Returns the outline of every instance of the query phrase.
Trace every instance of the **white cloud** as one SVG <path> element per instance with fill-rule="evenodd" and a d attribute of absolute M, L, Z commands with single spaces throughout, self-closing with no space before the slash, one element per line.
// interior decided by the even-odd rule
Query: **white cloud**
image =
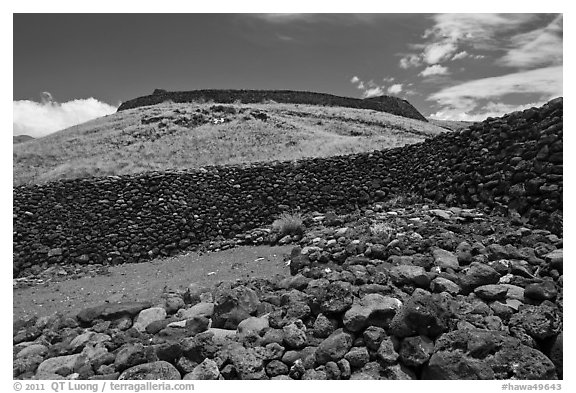
<path fill-rule="evenodd" d="M 446 75 L 449 73 L 447 67 L 439 65 L 440 64 L 437 64 L 426 67 L 423 71 L 422 70 L 419 74 L 419 75 L 424 77 L 428 76 L 437 75 Z"/>
<path fill-rule="evenodd" d="M 521 29 L 525 30 L 529 24 L 549 20 L 552 16 L 541 14 L 437 14 L 432 16 L 435 25 L 425 31 L 422 37 L 425 42 L 409 45 L 413 49 L 418 49 L 418 53 L 405 54 L 400 61 L 400 67 L 406 69 L 419 66 L 423 63 L 428 65 L 439 64 L 468 57 L 479 59 L 485 58 L 487 53 L 491 53 L 495 56 L 501 56 L 502 51 L 507 52 L 502 59 L 496 61 L 496 64 L 522 68 L 561 64 L 562 56 L 562 15 L 557 15 L 549 25 L 518 34 L 510 36 Z M 485 54 L 474 53 L 479 51 Z"/>
<path fill-rule="evenodd" d="M 399 83 L 393 84 L 389 86 L 377 84 L 374 80 L 370 80 L 366 82 L 362 81 L 359 77 L 353 76 L 350 80 L 351 83 L 355 84 L 357 89 L 362 90 L 362 98 L 366 98 L 385 95 L 386 92 L 390 94 L 398 94 L 403 91 L 403 84 Z M 396 79 L 392 77 L 386 77 L 382 80 L 389 83 L 390 83 Z"/>
<path fill-rule="evenodd" d="M 410 54 L 406 55 L 400 59 L 399 66 L 404 69 L 408 69 L 410 68 L 417 67 L 421 64 L 421 60 L 419 55 L 415 54 Z"/>
<path fill-rule="evenodd" d="M 451 60 L 457 60 L 465 58 L 470 56 L 468 52 L 466 51 L 461 51 L 453 56 Z"/>
<path fill-rule="evenodd" d="M 450 58 L 457 49 L 457 45 L 453 42 L 447 41 L 437 43 L 432 43 L 427 46 L 422 53 L 422 57 L 424 61 L 428 64 L 436 64 L 441 62 Z"/>
<path fill-rule="evenodd" d="M 279 40 L 287 42 L 294 41 L 294 38 L 290 36 L 286 35 L 278 34 L 276 35 Z"/>
<path fill-rule="evenodd" d="M 362 95 L 363 98 L 367 98 L 372 97 L 384 95 L 384 91 L 381 86 L 377 86 L 375 87 L 369 88 L 364 91 Z"/>
<path fill-rule="evenodd" d="M 538 14 L 501 14 L 479 13 L 470 14 L 457 13 L 437 14 L 433 16 L 435 25 L 424 33 L 424 38 L 432 37 L 434 39 L 441 38 L 453 43 L 462 40 L 481 45 L 486 44 L 487 41 L 504 31 L 511 31 L 526 23 L 538 18 Z"/>
<path fill-rule="evenodd" d="M 316 14 L 304 13 L 261 13 L 257 14 L 252 14 L 251 16 L 264 20 L 271 23 L 287 23 L 299 20 L 306 21 L 310 20 L 314 18 Z"/>
<path fill-rule="evenodd" d="M 487 109 L 479 104 L 483 101 L 498 99 L 504 96 L 512 94 L 525 94 L 538 95 L 543 102 L 555 97 L 562 96 L 563 66 L 552 66 L 528 71 L 524 71 L 495 77 L 484 78 L 466 82 L 453 86 L 445 88 L 429 96 L 427 100 L 437 102 L 442 108 L 432 116 L 438 118 L 442 117 L 457 120 L 461 120 L 484 116 L 488 112 L 498 112 L 504 106 L 496 107 L 495 103 Z"/>
<path fill-rule="evenodd" d="M 397 94 L 403 91 L 403 85 L 401 84 L 392 84 L 387 90 L 388 93 L 391 94 Z"/>
<path fill-rule="evenodd" d="M 445 109 L 432 114 L 429 117 L 433 119 L 443 120 L 466 121 L 482 121 L 489 117 L 499 117 L 512 112 L 520 111 L 534 107 L 540 107 L 547 101 L 541 101 L 532 103 L 519 105 L 514 105 L 499 103 L 489 102 L 478 109 L 475 113 L 471 114 L 454 109 Z"/>
<path fill-rule="evenodd" d="M 466 82 L 450 87 L 445 88 L 431 95 L 430 99 L 438 101 L 444 104 L 449 104 L 462 98 L 486 98 L 499 97 L 507 94 L 518 93 L 536 93 L 552 97 L 558 96 L 562 95 L 562 79 L 563 66 L 554 66 L 539 69 L 514 73 L 501 76 L 485 78 Z"/>
<path fill-rule="evenodd" d="M 563 56 L 563 29 L 562 25 L 563 21 L 563 16 L 559 15 L 549 24 L 545 27 L 517 35 L 511 38 L 512 47 L 505 56 L 500 59 L 499 63 L 507 66 L 524 68 L 538 66 L 555 64 L 554 65 L 562 64 Z"/>
<path fill-rule="evenodd" d="M 117 108 L 97 100 L 94 98 L 72 100 L 64 103 L 58 103 L 53 101 L 50 93 L 44 92 L 42 96 L 41 102 L 25 100 L 13 101 L 13 135 L 20 135 L 26 134 L 35 137 L 40 137 L 92 119 L 114 113 L 116 112 Z"/>

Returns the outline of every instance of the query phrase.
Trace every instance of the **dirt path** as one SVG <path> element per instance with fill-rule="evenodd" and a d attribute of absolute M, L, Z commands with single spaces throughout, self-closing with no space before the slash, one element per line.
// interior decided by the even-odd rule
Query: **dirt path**
<path fill-rule="evenodd" d="M 252 277 L 272 277 L 277 274 L 289 275 L 289 270 L 284 263 L 284 255 L 290 252 L 292 246 L 275 247 L 260 246 L 256 247 L 240 247 L 233 249 L 200 255 L 196 253 L 160 260 L 135 264 L 127 264 L 110 268 L 110 274 L 52 283 L 33 287 L 13 289 L 13 314 L 15 320 L 35 315 L 40 316 L 49 315 L 57 312 L 76 313 L 84 308 L 100 304 L 105 301 L 154 300 L 160 297 L 165 286 L 184 289 L 193 281 L 209 286 L 221 281 Z"/>

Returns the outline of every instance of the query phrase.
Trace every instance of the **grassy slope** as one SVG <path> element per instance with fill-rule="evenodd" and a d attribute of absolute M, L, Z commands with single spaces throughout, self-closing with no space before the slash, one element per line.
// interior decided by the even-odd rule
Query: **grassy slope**
<path fill-rule="evenodd" d="M 463 130 L 467 128 L 471 125 L 475 123 L 474 122 L 468 121 L 460 121 L 442 120 L 428 119 L 429 122 L 440 127 L 442 127 L 448 130 L 454 131 L 458 131 Z"/>
<path fill-rule="evenodd" d="M 23 144 L 14 145 L 13 156 L 14 184 L 42 183 L 58 179 L 135 173 L 151 170 L 180 169 L 212 165 L 331 156 L 389 148 L 418 142 L 447 130 L 436 125 L 372 110 L 285 104 L 241 104 L 224 106 L 234 108 L 235 114 L 219 112 L 213 109 L 213 104 L 183 104 L 166 103 L 124 111 L 88 122 Z M 178 124 L 181 118 L 191 119 L 195 116 L 201 116 L 200 124 Z M 204 123 L 212 118 L 225 118 L 227 122 L 220 124 Z M 264 112 L 268 118 L 264 121 L 253 116 L 254 112 Z M 145 124 L 141 121 L 154 117 L 161 121 Z"/>
<path fill-rule="evenodd" d="M 16 136 L 13 136 L 13 142 L 14 144 L 19 143 L 23 143 L 30 140 L 35 139 L 31 136 L 27 135 L 20 135 Z"/>

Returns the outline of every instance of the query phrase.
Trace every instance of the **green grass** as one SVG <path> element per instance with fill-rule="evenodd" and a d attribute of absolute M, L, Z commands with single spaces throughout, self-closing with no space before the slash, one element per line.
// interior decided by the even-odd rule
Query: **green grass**
<path fill-rule="evenodd" d="M 50 182 L 49 181 L 82 177 L 130 174 L 153 170 L 186 169 L 210 165 L 233 164 L 277 160 L 292 160 L 307 157 L 324 157 L 391 148 L 422 141 L 425 137 L 434 136 L 447 130 L 436 125 L 376 111 L 347 108 L 268 103 L 264 104 L 241 104 L 223 105 L 234 109 L 235 114 L 211 109 L 215 104 L 209 103 L 177 104 L 169 103 L 129 110 L 90 121 L 44 137 L 13 146 L 13 163 L 14 185 Z M 221 124 L 177 124 L 182 117 L 190 118 L 196 115 L 206 119 L 225 118 L 229 121 Z M 268 118 L 264 121 L 254 118 L 252 111 L 265 112 Z M 160 116 L 165 126 L 158 122 L 143 124 L 142 120 Z"/>

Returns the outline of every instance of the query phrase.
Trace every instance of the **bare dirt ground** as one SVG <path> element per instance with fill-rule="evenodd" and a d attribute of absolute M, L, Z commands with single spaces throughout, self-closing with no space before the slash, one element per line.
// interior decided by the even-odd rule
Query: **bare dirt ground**
<path fill-rule="evenodd" d="M 13 311 L 14 319 L 23 319 L 34 315 L 43 316 L 59 312 L 66 314 L 74 314 L 85 308 L 98 305 L 104 302 L 159 300 L 165 288 L 184 289 L 193 282 L 208 286 L 219 282 L 251 277 L 272 277 L 278 274 L 289 276 L 289 268 L 285 265 L 284 256 L 290 252 L 292 246 L 271 247 L 267 246 L 256 247 L 238 247 L 233 249 L 205 254 L 191 253 L 181 256 L 148 262 L 115 266 L 109 268 L 109 274 L 64 281 L 46 283 L 41 285 L 13 290 Z"/>

